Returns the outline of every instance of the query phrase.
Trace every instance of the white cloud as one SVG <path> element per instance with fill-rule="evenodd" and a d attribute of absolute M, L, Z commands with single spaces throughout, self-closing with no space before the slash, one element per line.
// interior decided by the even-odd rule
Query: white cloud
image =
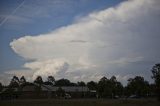
<path fill-rule="evenodd" d="M 35 70 L 35 72 L 33 72 L 33 77 L 31 78 L 36 79 L 36 77 L 40 75 L 41 76 L 46 79 L 48 77 L 46 76 L 53 75 L 59 74 L 61 73 L 65 74 L 65 73 L 68 69 L 69 68 L 69 64 L 66 62 L 62 60 L 57 60 L 47 59 L 49 60 L 44 60 L 38 61 L 27 63 L 23 66 L 32 70 Z"/>
<path fill-rule="evenodd" d="M 46 76 L 52 74 L 56 76 L 67 77 L 71 79 L 77 79 L 88 80 L 91 76 L 95 75 L 95 72 L 98 71 L 97 79 L 100 75 L 104 75 L 107 73 L 111 73 L 117 69 L 117 75 L 126 76 L 122 71 L 126 66 L 128 70 L 129 68 L 135 66 L 135 70 L 140 70 L 138 69 L 143 67 L 136 67 L 136 63 L 146 61 L 152 61 L 154 62 L 159 61 L 159 46 L 158 46 L 160 37 L 159 34 L 160 20 L 159 22 L 160 14 L 160 6 L 159 8 L 160 0 L 129 0 L 122 3 L 116 7 L 107 9 L 97 12 L 92 13 L 87 16 L 75 21 L 72 25 L 62 27 L 49 33 L 36 36 L 25 36 L 18 39 L 14 40 L 10 43 L 11 48 L 19 55 L 28 60 L 34 60 L 33 62 L 29 62 L 24 65 L 26 67 L 31 69 L 29 70 L 34 70 L 33 78 L 38 75 Z M 119 68 L 118 64 L 123 64 L 123 68 Z M 131 74 L 133 69 L 127 71 Z M 141 73 L 143 74 L 147 73 L 142 71 Z M 96 76 L 91 79 L 95 80 Z M 74 72 L 74 74 L 70 73 Z M 128 73 L 125 74 L 128 75 Z"/>

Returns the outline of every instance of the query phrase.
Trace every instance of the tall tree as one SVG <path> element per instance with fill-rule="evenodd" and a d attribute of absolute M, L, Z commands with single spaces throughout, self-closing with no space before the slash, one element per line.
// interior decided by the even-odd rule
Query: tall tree
<path fill-rule="evenodd" d="M 57 96 L 60 97 L 64 97 L 65 96 L 65 92 L 60 86 L 56 91 Z"/>
<path fill-rule="evenodd" d="M 54 86 L 55 82 L 55 78 L 52 76 L 48 76 L 47 81 L 48 79 L 48 82 L 52 83 Z"/>
<path fill-rule="evenodd" d="M 117 80 L 115 76 L 112 76 L 110 79 L 110 86 L 112 89 L 112 97 L 115 96 L 113 97 L 118 96 L 122 96 L 123 92 L 123 85 L 119 82 Z"/>
<path fill-rule="evenodd" d="M 112 76 L 110 79 L 110 81 L 114 83 L 118 81 L 117 80 L 115 76 Z"/>
<path fill-rule="evenodd" d="M 19 83 L 20 81 L 20 85 L 22 85 L 26 84 L 26 80 L 24 76 L 21 77 Z"/>
<path fill-rule="evenodd" d="M 13 78 L 12 78 L 10 83 L 9 86 L 9 87 L 14 88 L 15 87 L 19 87 L 19 78 L 17 76 L 13 76 Z"/>
<path fill-rule="evenodd" d="M 132 94 L 139 96 L 147 96 L 149 92 L 149 83 L 148 82 L 144 80 L 144 78 L 140 76 L 136 76 L 135 78 L 130 78 L 128 81 L 127 87 L 126 88 L 129 96 L 130 95 L 134 95 Z"/>
<path fill-rule="evenodd" d="M 2 83 L 0 81 L 0 92 L 3 88 Z"/>
<path fill-rule="evenodd" d="M 116 77 L 114 76 L 113 76 L 109 79 L 108 79 L 105 77 L 101 78 L 99 82 L 98 83 L 98 90 L 99 96 L 107 98 L 106 97 L 112 98 L 116 96 L 121 96 L 123 93 L 123 87 L 121 83 L 117 81 Z"/>
<path fill-rule="evenodd" d="M 57 81 L 56 81 L 55 85 L 58 86 L 70 86 L 71 84 L 71 82 L 67 79 L 61 79 Z"/>
<path fill-rule="evenodd" d="M 87 83 L 88 88 L 91 90 L 97 90 L 97 83 L 93 81 L 91 81 Z"/>
<path fill-rule="evenodd" d="M 160 63 L 159 63 L 157 64 L 156 64 L 153 66 L 151 71 L 153 75 L 152 78 L 154 79 L 156 86 L 156 90 L 158 97 L 159 102 L 160 100 Z"/>
<path fill-rule="evenodd" d="M 76 85 L 81 86 L 86 86 L 85 82 L 81 81 L 76 83 L 78 84 Z"/>
<path fill-rule="evenodd" d="M 53 76 L 48 76 L 47 81 L 44 82 L 45 85 L 51 85 L 51 86 L 55 85 L 55 80 Z"/>
<path fill-rule="evenodd" d="M 120 84 L 122 83 L 117 81 L 115 85 L 115 91 L 114 95 L 122 96 L 124 91 L 124 88 L 122 84 Z"/>
<path fill-rule="evenodd" d="M 43 83 L 43 80 L 41 76 L 37 76 L 37 77 L 34 81 L 34 83 L 41 84 Z"/>
<path fill-rule="evenodd" d="M 105 77 L 102 77 L 98 83 L 98 92 L 99 96 L 104 98 L 109 97 L 113 96 L 112 95 L 112 88 L 110 87 L 111 85 L 110 80 Z"/>

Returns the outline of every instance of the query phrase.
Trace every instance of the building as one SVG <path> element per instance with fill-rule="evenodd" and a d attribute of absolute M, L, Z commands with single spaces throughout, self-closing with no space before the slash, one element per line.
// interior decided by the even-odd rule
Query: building
<path fill-rule="evenodd" d="M 44 98 L 66 98 L 64 97 L 71 98 L 87 98 L 91 96 L 91 95 L 93 96 L 92 90 L 91 92 L 87 86 L 56 86 L 52 85 L 38 84 L 32 83 L 28 83 L 18 88 L 13 88 L 12 91 L 8 92 L 10 89 L 11 88 L 6 88 L 2 90 L 4 91 L 0 93 L 0 97 L 3 99 L 8 98 L 12 99 L 13 98 L 23 99 L 25 98 L 34 99 L 39 98 L 37 99 Z M 95 94 L 95 91 L 94 92 Z"/>
<path fill-rule="evenodd" d="M 23 86 L 22 90 L 21 88 L 21 93 L 20 98 L 38 98 L 36 97 L 41 98 L 54 98 L 65 97 L 65 94 L 67 94 L 71 95 L 72 98 L 82 98 L 87 97 L 87 96 L 89 93 L 89 88 L 86 86 L 56 86 L 50 85 L 40 84 L 42 85 L 35 84 L 32 84 L 28 85 Z M 61 88 L 61 92 L 60 90 Z"/>

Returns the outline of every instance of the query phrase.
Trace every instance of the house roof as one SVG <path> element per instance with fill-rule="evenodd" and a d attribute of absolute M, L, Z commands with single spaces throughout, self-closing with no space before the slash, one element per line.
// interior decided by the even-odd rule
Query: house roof
<path fill-rule="evenodd" d="M 35 85 L 27 85 L 23 87 L 22 91 L 35 91 Z"/>
<path fill-rule="evenodd" d="M 16 92 L 18 91 L 18 88 L 13 88 L 5 87 L 5 89 L 4 87 L 0 93 L 4 93 L 9 91 Z"/>
<path fill-rule="evenodd" d="M 61 88 L 66 92 L 85 92 L 89 91 L 89 88 L 85 86 L 65 86 L 57 87 L 59 86 L 48 85 L 42 84 L 41 86 L 41 90 L 44 91 L 56 91 L 60 88 Z M 35 87 L 39 85 L 36 84 L 32 84 L 34 85 L 27 85 L 23 87 L 22 91 L 35 91 Z"/>
<path fill-rule="evenodd" d="M 79 87 L 72 86 L 70 87 L 62 87 L 62 89 L 63 89 L 67 92 L 85 92 L 89 91 L 88 87 L 79 86 Z"/>
<path fill-rule="evenodd" d="M 61 87 L 64 91 L 69 92 L 85 92 L 89 91 L 89 88 L 85 86 L 86 87 L 82 86 L 61 86 L 60 89 Z M 42 87 L 42 90 L 47 91 L 56 91 L 60 88 L 56 86 L 46 85 L 42 85 L 41 89 Z"/>

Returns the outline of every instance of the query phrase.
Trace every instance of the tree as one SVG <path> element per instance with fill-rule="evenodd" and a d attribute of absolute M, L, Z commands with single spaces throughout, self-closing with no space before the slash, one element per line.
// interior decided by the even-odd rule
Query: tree
<path fill-rule="evenodd" d="M 118 96 L 122 96 L 123 92 L 123 85 L 119 82 L 117 80 L 115 76 L 112 76 L 110 79 L 110 86 L 112 90 L 112 97 Z"/>
<path fill-rule="evenodd" d="M 55 80 L 53 76 L 48 76 L 47 81 L 44 82 L 45 85 L 51 85 L 51 86 L 55 85 Z"/>
<path fill-rule="evenodd" d="M 110 79 L 110 81 L 114 83 L 118 81 L 117 80 L 115 76 L 112 76 Z"/>
<path fill-rule="evenodd" d="M 77 83 L 75 83 L 71 82 L 70 85 L 71 86 L 77 86 Z"/>
<path fill-rule="evenodd" d="M 12 78 L 10 83 L 9 86 L 10 87 L 12 88 L 19 87 L 19 78 L 17 76 L 13 76 L 13 78 Z"/>
<path fill-rule="evenodd" d="M 37 76 L 37 77 L 34 81 L 35 84 L 36 82 L 37 86 L 36 85 L 35 89 L 37 96 L 40 96 L 42 90 L 41 85 L 43 84 L 43 80 L 41 76 Z"/>
<path fill-rule="evenodd" d="M 20 85 L 22 85 L 26 84 L 26 80 L 24 76 L 21 77 L 19 83 L 20 81 Z"/>
<path fill-rule="evenodd" d="M 160 101 L 160 63 L 157 63 L 159 64 L 155 64 L 152 68 L 151 71 L 153 75 L 152 78 L 154 79 L 156 87 L 156 91 L 158 96 L 158 100 Z"/>
<path fill-rule="evenodd" d="M 110 80 L 105 77 L 102 77 L 98 83 L 98 92 L 99 96 L 105 98 L 103 97 L 107 98 L 105 97 L 111 97 L 112 95 L 112 90 L 110 86 L 111 82 L 110 84 Z"/>
<path fill-rule="evenodd" d="M 15 82 L 19 83 L 19 78 L 17 76 L 13 76 L 12 80 L 10 81 Z"/>
<path fill-rule="evenodd" d="M 52 83 L 54 86 L 55 82 L 55 78 L 52 76 L 48 76 L 47 80 L 48 78 L 48 82 Z"/>
<path fill-rule="evenodd" d="M 37 76 L 37 77 L 34 81 L 34 83 L 40 84 L 40 86 L 43 82 L 43 80 L 41 76 Z"/>
<path fill-rule="evenodd" d="M 93 81 L 91 81 L 87 83 L 87 87 L 91 90 L 97 90 L 97 83 Z"/>
<path fill-rule="evenodd" d="M 85 82 L 81 81 L 76 83 L 78 84 L 76 85 L 81 86 L 86 86 Z"/>
<path fill-rule="evenodd" d="M 103 77 L 99 80 L 103 82 L 104 82 L 108 80 L 106 77 Z"/>
<path fill-rule="evenodd" d="M 65 95 L 65 91 L 60 87 L 59 87 L 56 92 L 57 96 L 60 97 L 64 97 Z"/>
<path fill-rule="evenodd" d="M 108 79 L 105 77 L 101 78 L 99 82 L 98 83 L 98 87 L 97 85 L 98 89 L 97 89 L 100 96 L 106 98 L 106 97 L 109 98 L 107 97 L 112 98 L 114 98 L 116 96 L 121 96 L 123 93 L 123 87 L 121 83 L 117 81 L 116 77 L 114 76 L 113 76 L 109 79 Z"/>
<path fill-rule="evenodd" d="M 0 83 L 0 92 L 3 88 L 3 86 L 1 82 Z"/>
<path fill-rule="evenodd" d="M 67 79 L 61 79 L 57 81 L 56 81 L 55 85 L 58 86 L 70 86 L 71 84 L 71 82 Z"/>
<path fill-rule="evenodd" d="M 115 91 L 114 95 L 122 96 L 123 94 L 124 89 L 122 84 L 120 84 L 122 83 L 117 81 L 115 87 Z"/>
<path fill-rule="evenodd" d="M 144 78 L 140 76 L 136 76 L 135 78 L 130 78 L 128 81 L 127 87 L 126 88 L 128 96 L 131 95 L 136 95 L 140 97 L 143 96 L 147 96 L 149 92 L 149 89 L 150 87 L 148 82 L 144 80 Z"/>

